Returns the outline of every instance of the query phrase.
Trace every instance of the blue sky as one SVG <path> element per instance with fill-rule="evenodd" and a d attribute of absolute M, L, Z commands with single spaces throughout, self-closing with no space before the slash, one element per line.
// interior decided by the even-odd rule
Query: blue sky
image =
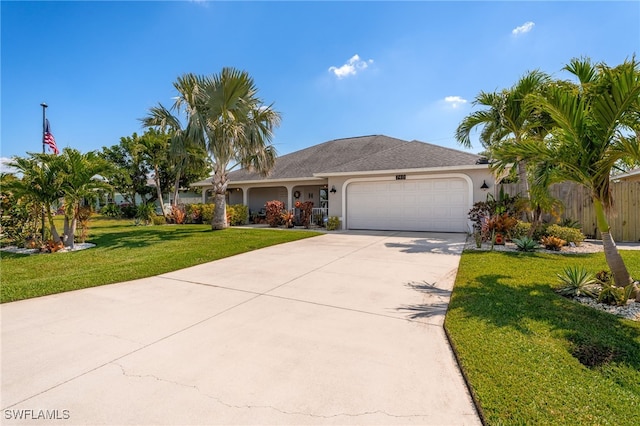
<path fill-rule="evenodd" d="M 453 133 L 461 119 L 473 110 L 472 100 L 481 90 L 491 91 L 509 87 L 528 70 L 540 69 L 557 77 L 567 77 L 560 69 L 572 58 L 586 56 L 615 66 L 640 51 L 640 2 L 206 2 L 202 1 L 144 2 L 25 2 L 1 1 L 1 158 L 41 151 L 42 101 L 48 103 L 47 115 L 59 148 L 72 147 L 84 152 L 119 143 L 121 137 L 143 132 L 138 119 L 159 102 L 169 107 L 175 94 L 172 84 L 182 73 L 213 74 L 228 66 L 246 70 L 254 79 L 265 103 L 273 103 L 284 119 L 273 140 L 279 153 L 284 154 L 336 138 L 381 134 L 408 140 L 420 140 L 460 150 Z M 481 150 L 477 142 L 471 152 Z"/>

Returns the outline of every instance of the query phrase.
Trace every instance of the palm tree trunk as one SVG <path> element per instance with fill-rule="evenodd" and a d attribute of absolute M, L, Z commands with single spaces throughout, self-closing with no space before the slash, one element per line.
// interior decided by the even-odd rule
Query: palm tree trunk
<path fill-rule="evenodd" d="M 154 170 L 155 174 L 154 178 L 157 192 L 157 196 L 159 201 L 163 217 L 167 220 L 162 194 L 162 190 L 160 186 L 160 182 L 158 166 L 154 164 Z"/>
<path fill-rule="evenodd" d="M 77 220 L 74 215 L 70 220 L 65 214 L 64 225 L 64 230 L 63 243 L 65 247 L 74 248 L 75 244 L 75 233 L 77 226 Z"/>
<path fill-rule="evenodd" d="M 227 186 L 227 180 L 224 171 L 216 170 L 213 177 L 214 191 L 214 201 L 215 207 L 212 222 L 212 230 L 221 230 L 227 228 L 226 209 L 226 199 L 225 194 Z"/>
<path fill-rule="evenodd" d="M 53 216 L 49 210 L 47 214 L 49 224 L 53 240 L 56 244 L 61 242 L 61 239 L 58 233 L 53 220 Z"/>
<path fill-rule="evenodd" d="M 176 177 L 174 185 L 174 193 L 172 206 L 174 206 L 174 207 L 178 205 L 179 189 L 179 184 L 181 176 L 180 169 L 178 169 L 176 175 Z"/>
<path fill-rule="evenodd" d="M 631 279 L 629 273 L 610 233 L 610 228 L 601 201 L 594 198 L 594 208 L 596 215 L 598 227 L 601 233 L 606 261 L 612 273 L 616 287 L 625 287 L 631 283 Z"/>

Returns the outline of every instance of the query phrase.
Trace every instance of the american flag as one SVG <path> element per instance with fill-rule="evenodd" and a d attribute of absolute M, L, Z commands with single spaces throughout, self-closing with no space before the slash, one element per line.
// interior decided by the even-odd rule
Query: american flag
<path fill-rule="evenodd" d="M 56 144 L 55 139 L 50 130 L 50 126 L 49 121 L 47 118 L 45 121 L 44 144 L 48 145 L 53 151 L 55 155 L 59 154 L 59 151 Z"/>

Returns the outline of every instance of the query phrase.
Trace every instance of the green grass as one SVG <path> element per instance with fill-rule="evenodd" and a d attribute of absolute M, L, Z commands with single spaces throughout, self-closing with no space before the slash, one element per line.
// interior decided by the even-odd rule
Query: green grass
<path fill-rule="evenodd" d="M 560 285 L 556 275 L 568 266 L 584 266 L 593 273 L 607 268 L 603 254 L 575 255 L 480 252 L 465 251 L 462 257 L 445 325 L 476 400 L 488 425 L 536 424 L 551 425 L 640 425 L 640 323 L 620 318 L 582 305 L 557 295 L 553 290 Z M 640 251 L 621 251 L 631 276 L 640 277 Z"/>
<path fill-rule="evenodd" d="M 2 303 L 151 276 L 215 260 L 260 248 L 310 237 L 320 234 L 307 231 L 286 231 L 274 229 L 249 229 L 231 228 L 221 231 L 211 231 L 209 225 L 186 225 L 134 226 L 132 221 L 107 219 L 92 220 L 90 236 L 86 241 L 96 244 L 95 248 L 73 252 L 36 255 L 23 255 L 1 252 L 0 279 L 0 299 Z"/>

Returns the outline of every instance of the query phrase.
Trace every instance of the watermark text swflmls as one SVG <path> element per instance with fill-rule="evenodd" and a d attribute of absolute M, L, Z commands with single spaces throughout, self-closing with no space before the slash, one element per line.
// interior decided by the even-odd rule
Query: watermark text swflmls
<path fill-rule="evenodd" d="M 54 409 L 48 410 L 50 409 L 4 409 L 4 419 L 7 420 L 66 420 L 70 419 L 70 411 L 65 409 L 64 410 Z"/>

